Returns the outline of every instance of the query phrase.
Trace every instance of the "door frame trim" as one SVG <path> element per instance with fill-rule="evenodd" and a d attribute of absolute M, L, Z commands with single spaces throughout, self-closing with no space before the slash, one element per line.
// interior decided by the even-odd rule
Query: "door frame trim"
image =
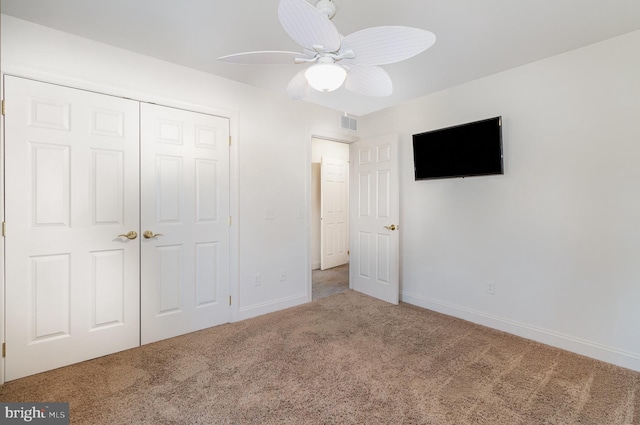
<path fill-rule="evenodd" d="M 146 92 L 110 85 L 29 68 L 19 67 L 9 65 L 0 68 L 0 98 L 4 100 L 4 76 L 8 75 L 37 81 L 116 97 L 120 97 L 144 103 L 151 103 L 225 118 L 229 119 L 231 143 L 229 150 L 229 203 L 231 220 L 229 250 L 229 262 L 230 272 L 229 291 L 232 301 L 230 308 L 230 322 L 235 322 L 239 320 L 239 231 L 240 224 L 239 203 L 239 121 L 240 113 L 236 110 L 181 101 Z M 0 263 L 0 343 L 5 342 L 5 302 L 4 298 L 5 288 L 5 250 L 4 239 L 0 245 L 0 255 L 2 259 Z M 4 129 L 5 115 L 0 119 L 0 221 L 4 223 L 4 215 L 6 206 L 4 202 L 4 189 L 5 179 L 4 158 L 5 138 Z M 0 361 L 0 384 L 5 383 L 5 362 L 3 357 Z"/>

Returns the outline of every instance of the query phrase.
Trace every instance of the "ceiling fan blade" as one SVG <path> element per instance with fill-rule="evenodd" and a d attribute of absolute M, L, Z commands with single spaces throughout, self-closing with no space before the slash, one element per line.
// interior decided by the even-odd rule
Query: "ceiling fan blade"
<path fill-rule="evenodd" d="M 389 96 L 393 91 L 393 84 L 390 77 L 386 71 L 380 67 L 376 66 L 351 66 L 349 70 L 345 85 L 345 88 L 353 92 L 369 96 L 375 96 L 380 97 Z"/>
<path fill-rule="evenodd" d="M 298 52 L 278 51 L 258 51 L 254 52 L 248 52 L 233 54 L 217 58 L 219 61 L 240 64 L 295 64 L 295 58 L 301 58 L 306 56 L 302 53 Z"/>
<path fill-rule="evenodd" d="M 325 52 L 336 52 L 340 47 L 340 35 L 334 25 L 329 18 L 313 6 L 304 0 L 281 0 L 279 5 L 278 12 L 280 23 L 289 36 L 300 45 L 305 48 L 311 50 L 315 50 L 313 46 L 322 46 Z"/>
<path fill-rule="evenodd" d="M 294 100 L 298 100 L 303 98 L 309 95 L 311 89 L 305 77 L 306 68 L 297 73 L 290 81 L 287 87 L 287 93 L 290 98 Z"/>
<path fill-rule="evenodd" d="M 401 61 L 417 55 L 433 45 L 437 39 L 432 32 L 416 28 L 399 26 L 382 26 L 374 27 L 355 32 L 345 37 L 342 41 L 341 51 L 353 50 L 356 55 L 354 59 L 344 61 L 355 65 L 383 65 Z"/>

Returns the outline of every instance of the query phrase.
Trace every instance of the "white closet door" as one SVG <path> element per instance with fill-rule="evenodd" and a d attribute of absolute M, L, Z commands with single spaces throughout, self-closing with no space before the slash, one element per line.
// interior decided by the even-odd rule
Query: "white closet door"
<path fill-rule="evenodd" d="M 322 157 L 321 164 L 321 269 L 323 270 L 345 264 L 349 261 L 348 251 L 349 241 L 349 192 L 348 188 L 349 182 L 349 165 L 348 161 L 332 158 Z"/>
<path fill-rule="evenodd" d="M 149 104 L 141 104 L 141 230 L 149 235 L 141 240 L 141 339 L 144 344 L 228 322 L 230 317 L 229 290 L 229 119 Z"/>
<path fill-rule="evenodd" d="M 139 240 L 119 236 L 139 229 L 139 119 L 137 102 L 5 75 L 6 123 L 5 129 L 6 233 L 6 381 L 130 348 L 139 345 Z"/>

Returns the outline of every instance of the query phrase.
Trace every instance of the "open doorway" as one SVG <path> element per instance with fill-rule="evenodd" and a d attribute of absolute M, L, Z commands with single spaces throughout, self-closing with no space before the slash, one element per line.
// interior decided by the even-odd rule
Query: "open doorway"
<path fill-rule="evenodd" d="M 314 300 L 347 290 L 349 286 L 349 214 L 348 210 L 349 202 L 349 179 L 348 174 L 349 164 L 349 145 L 345 143 L 318 138 L 312 138 L 312 164 L 311 168 L 312 174 L 311 231 L 312 299 Z"/>
<path fill-rule="evenodd" d="M 329 296 L 335 294 L 347 291 L 349 288 L 349 264 L 347 263 L 342 265 L 324 270 L 317 269 L 312 271 L 312 300 L 315 301 Z"/>

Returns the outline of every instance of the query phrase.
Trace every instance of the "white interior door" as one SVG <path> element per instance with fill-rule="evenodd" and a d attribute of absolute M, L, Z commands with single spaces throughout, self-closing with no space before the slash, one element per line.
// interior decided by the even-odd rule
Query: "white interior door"
<path fill-rule="evenodd" d="M 230 317 L 229 290 L 229 119 L 166 107 L 142 103 L 141 108 L 141 217 L 143 233 L 141 243 L 141 339 L 144 344 L 228 322 Z"/>
<path fill-rule="evenodd" d="M 348 212 L 349 198 L 348 161 L 330 158 L 322 157 L 321 164 L 321 269 L 323 270 L 345 264 L 349 261 L 349 216 Z"/>
<path fill-rule="evenodd" d="M 5 118 L 6 270 L 6 381 L 130 348 L 139 345 L 139 238 L 118 237 L 139 228 L 139 134 L 138 102 L 9 76 L 5 76 L 6 114 Z"/>
<path fill-rule="evenodd" d="M 394 304 L 399 303 L 399 238 L 398 225 L 399 215 L 397 135 L 392 135 L 350 144 L 351 172 L 350 198 L 351 204 L 351 240 L 350 283 L 353 289 Z"/>

